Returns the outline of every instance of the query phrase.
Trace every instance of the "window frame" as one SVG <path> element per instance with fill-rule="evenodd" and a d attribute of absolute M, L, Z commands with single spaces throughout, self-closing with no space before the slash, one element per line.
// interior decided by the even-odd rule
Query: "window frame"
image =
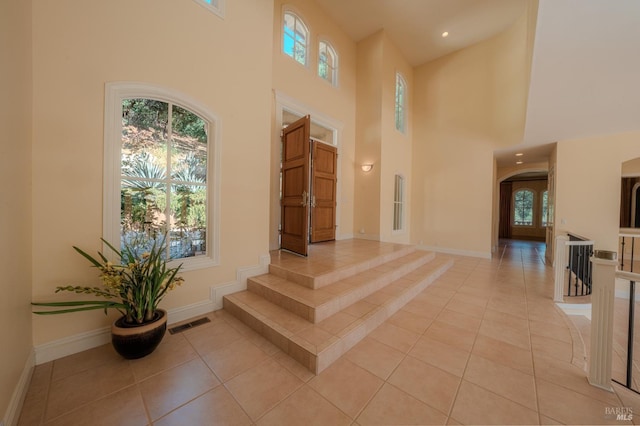
<path fill-rule="evenodd" d="M 284 55 L 292 59 L 296 63 L 307 68 L 309 66 L 310 38 L 310 31 L 308 26 L 304 20 L 294 11 L 287 9 L 282 13 L 282 22 L 281 29 L 282 33 L 281 40 L 281 50 Z M 298 23 L 300 23 L 305 31 L 304 58 L 304 63 L 296 59 L 295 48 L 297 42 L 293 36 L 293 46 L 292 55 L 289 55 L 285 50 L 285 36 L 292 37 L 285 32 L 286 20 L 286 15 L 291 15 L 294 19 L 294 37 L 295 35 L 295 29 Z"/>
<path fill-rule="evenodd" d="M 184 271 L 199 269 L 219 265 L 219 224 L 220 210 L 219 205 L 220 183 L 219 174 L 220 170 L 219 143 L 220 120 L 203 105 L 197 101 L 177 91 L 156 85 L 138 82 L 114 82 L 105 84 L 104 148 L 103 217 L 103 238 L 110 242 L 117 241 L 119 247 L 120 231 L 121 155 L 122 133 L 122 100 L 133 98 L 145 98 L 173 104 L 192 112 L 208 122 L 207 185 L 207 254 L 189 258 L 181 258 L 170 261 L 169 265 L 176 266 L 182 263 Z M 105 254 L 111 252 L 105 247 Z"/>
<path fill-rule="evenodd" d="M 548 217 L 548 190 L 543 190 L 540 194 L 540 226 L 541 228 L 545 228 L 547 227 L 549 222 Z M 545 205 L 545 196 L 547 199 L 547 210 L 546 208 L 547 212 L 546 216 L 544 213 Z"/>
<path fill-rule="evenodd" d="M 318 44 L 318 76 L 325 81 L 331 84 L 332 86 L 337 87 L 338 81 L 338 55 L 336 50 L 330 42 L 325 39 L 321 39 Z M 323 62 L 321 56 L 323 52 L 323 43 L 325 47 L 325 51 L 332 57 L 333 66 L 330 66 L 327 62 L 326 66 L 331 70 L 330 75 L 330 79 L 323 77 L 320 73 L 320 67 Z"/>
<path fill-rule="evenodd" d="M 396 72 L 394 107 L 394 111 L 395 129 L 401 133 L 406 135 L 407 123 L 407 104 L 408 88 L 406 80 L 400 72 Z M 401 92 L 403 96 L 400 96 Z"/>
<path fill-rule="evenodd" d="M 406 178 L 401 174 L 397 172 L 394 176 L 394 183 L 393 212 L 392 219 L 393 217 L 392 229 L 393 233 L 402 233 L 405 229 L 405 209 Z"/>
<path fill-rule="evenodd" d="M 225 18 L 225 11 L 226 3 L 225 5 L 226 0 L 212 0 L 209 2 L 206 0 L 193 0 L 198 4 L 223 19 Z"/>
<path fill-rule="evenodd" d="M 519 188 L 515 190 L 514 189 L 512 199 L 513 197 L 512 210 L 512 221 L 511 226 L 518 227 L 524 227 L 531 228 L 535 227 L 536 221 L 536 191 L 528 188 Z M 531 213 L 531 224 L 516 224 L 516 203 L 517 201 L 516 196 L 518 192 L 526 192 L 531 193 L 532 198 Z"/>

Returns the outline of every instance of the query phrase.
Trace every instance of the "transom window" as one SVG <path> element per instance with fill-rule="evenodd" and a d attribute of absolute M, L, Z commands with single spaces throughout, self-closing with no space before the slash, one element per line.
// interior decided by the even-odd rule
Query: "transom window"
<path fill-rule="evenodd" d="M 393 231 L 399 231 L 404 229 L 404 180 L 403 176 L 399 175 L 395 175 L 394 180 L 394 199 L 393 222 Z"/>
<path fill-rule="evenodd" d="M 296 15 L 290 12 L 284 12 L 283 39 L 283 52 L 301 64 L 306 65 L 307 61 L 308 42 L 309 34 L 307 27 L 301 19 Z"/>
<path fill-rule="evenodd" d="M 217 181 L 213 171 L 215 118 L 200 106 L 156 87 L 123 83 L 135 87 L 118 88 L 118 83 L 108 84 L 105 132 L 105 189 L 104 238 L 117 247 L 129 246 L 140 251 L 147 251 L 156 242 L 166 241 L 166 258 L 184 261 L 185 270 L 217 263 L 217 238 L 216 234 L 217 198 L 213 196 L 212 183 Z"/>
<path fill-rule="evenodd" d="M 318 74 L 319 76 L 335 86 L 337 82 L 337 55 L 333 47 L 327 41 L 320 41 L 319 46 L 319 51 Z"/>
<path fill-rule="evenodd" d="M 397 130 L 405 134 L 406 124 L 406 105 L 407 87 L 406 83 L 404 79 L 400 73 L 396 73 L 396 80 L 395 103 L 395 125 Z"/>
<path fill-rule="evenodd" d="M 527 189 L 522 189 L 515 192 L 514 197 L 514 205 L 513 224 L 516 226 L 533 226 L 533 214 L 534 192 Z"/>

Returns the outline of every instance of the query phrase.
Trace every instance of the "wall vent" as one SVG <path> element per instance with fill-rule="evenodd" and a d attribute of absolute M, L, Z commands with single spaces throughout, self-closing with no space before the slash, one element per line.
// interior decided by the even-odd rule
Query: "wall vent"
<path fill-rule="evenodd" d="M 204 317 L 199 319 L 198 319 L 185 324 L 184 324 L 170 328 L 169 329 L 170 334 L 175 334 L 194 327 L 207 323 L 211 322 L 209 318 L 208 317 Z"/>

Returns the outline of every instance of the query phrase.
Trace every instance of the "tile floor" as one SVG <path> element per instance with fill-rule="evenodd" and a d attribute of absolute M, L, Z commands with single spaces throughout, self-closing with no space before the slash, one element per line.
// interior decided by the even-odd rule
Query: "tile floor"
<path fill-rule="evenodd" d="M 173 336 L 168 334 L 156 352 L 141 360 L 123 361 L 108 344 L 36 367 L 18 424 L 23 425 L 247 425 L 492 424 L 620 424 L 611 413 L 625 407 L 640 415 L 640 396 L 616 385 L 614 394 L 588 386 L 583 368 L 584 352 L 577 328 L 552 304 L 552 269 L 544 264 L 542 244 L 506 241 L 492 260 L 456 257 L 454 267 L 317 377 L 313 375 L 260 336 L 222 310 L 209 315 L 212 322 Z"/>

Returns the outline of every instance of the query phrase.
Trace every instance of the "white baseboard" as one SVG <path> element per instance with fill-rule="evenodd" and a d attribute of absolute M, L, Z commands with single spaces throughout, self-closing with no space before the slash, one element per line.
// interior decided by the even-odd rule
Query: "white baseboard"
<path fill-rule="evenodd" d="M 354 234 L 341 234 L 336 236 L 336 240 L 340 241 L 341 240 L 346 240 L 353 239 L 355 238 Z"/>
<path fill-rule="evenodd" d="M 0 419 L 0 426 L 13 426 L 17 425 L 22 408 L 29 386 L 35 364 L 35 354 L 33 349 L 32 349 L 26 361 L 18 382 L 15 388 L 3 419 Z"/>
<path fill-rule="evenodd" d="M 463 256 L 480 258 L 487 259 L 491 259 L 491 252 L 484 252 L 464 250 L 453 249 L 441 247 L 434 246 L 418 245 L 417 248 L 421 250 L 438 252 L 448 254 Z"/>
<path fill-rule="evenodd" d="M 270 261 L 270 254 L 260 256 L 260 265 L 241 268 L 238 269 L 236 275 L 236 280 L 217 286 L 211 288 L 211 295 L 210 297 L 213 302 L 215 309 L 213 310 L 222 309 L 223 305 L 223 296 L 240 291 L 246 290 L 247 286 L 247 279 L 254 276 L 268 273 Z"/>
<path fill-rule="evenodd" d="M 209 300 L 205 300 L 188 305 L 167 310 L 168 314 L 168 325 L 195 317 L 205 315 L 211 312 L 222 308 L 222 296 L 227 294 L 246 289 L 247 278 L 268 272 L 268 266 L 270 262 L 270 255 L 261 255 L 259 260 L 260 264 L 248 267 L 238 268 L 235 281 L 211 288 Z M 34 350 L 35 365 L 38 365 L 109 343 L 111 341 L 110 326 L 99 329 L 81 333 L 36 346 Z"/>

